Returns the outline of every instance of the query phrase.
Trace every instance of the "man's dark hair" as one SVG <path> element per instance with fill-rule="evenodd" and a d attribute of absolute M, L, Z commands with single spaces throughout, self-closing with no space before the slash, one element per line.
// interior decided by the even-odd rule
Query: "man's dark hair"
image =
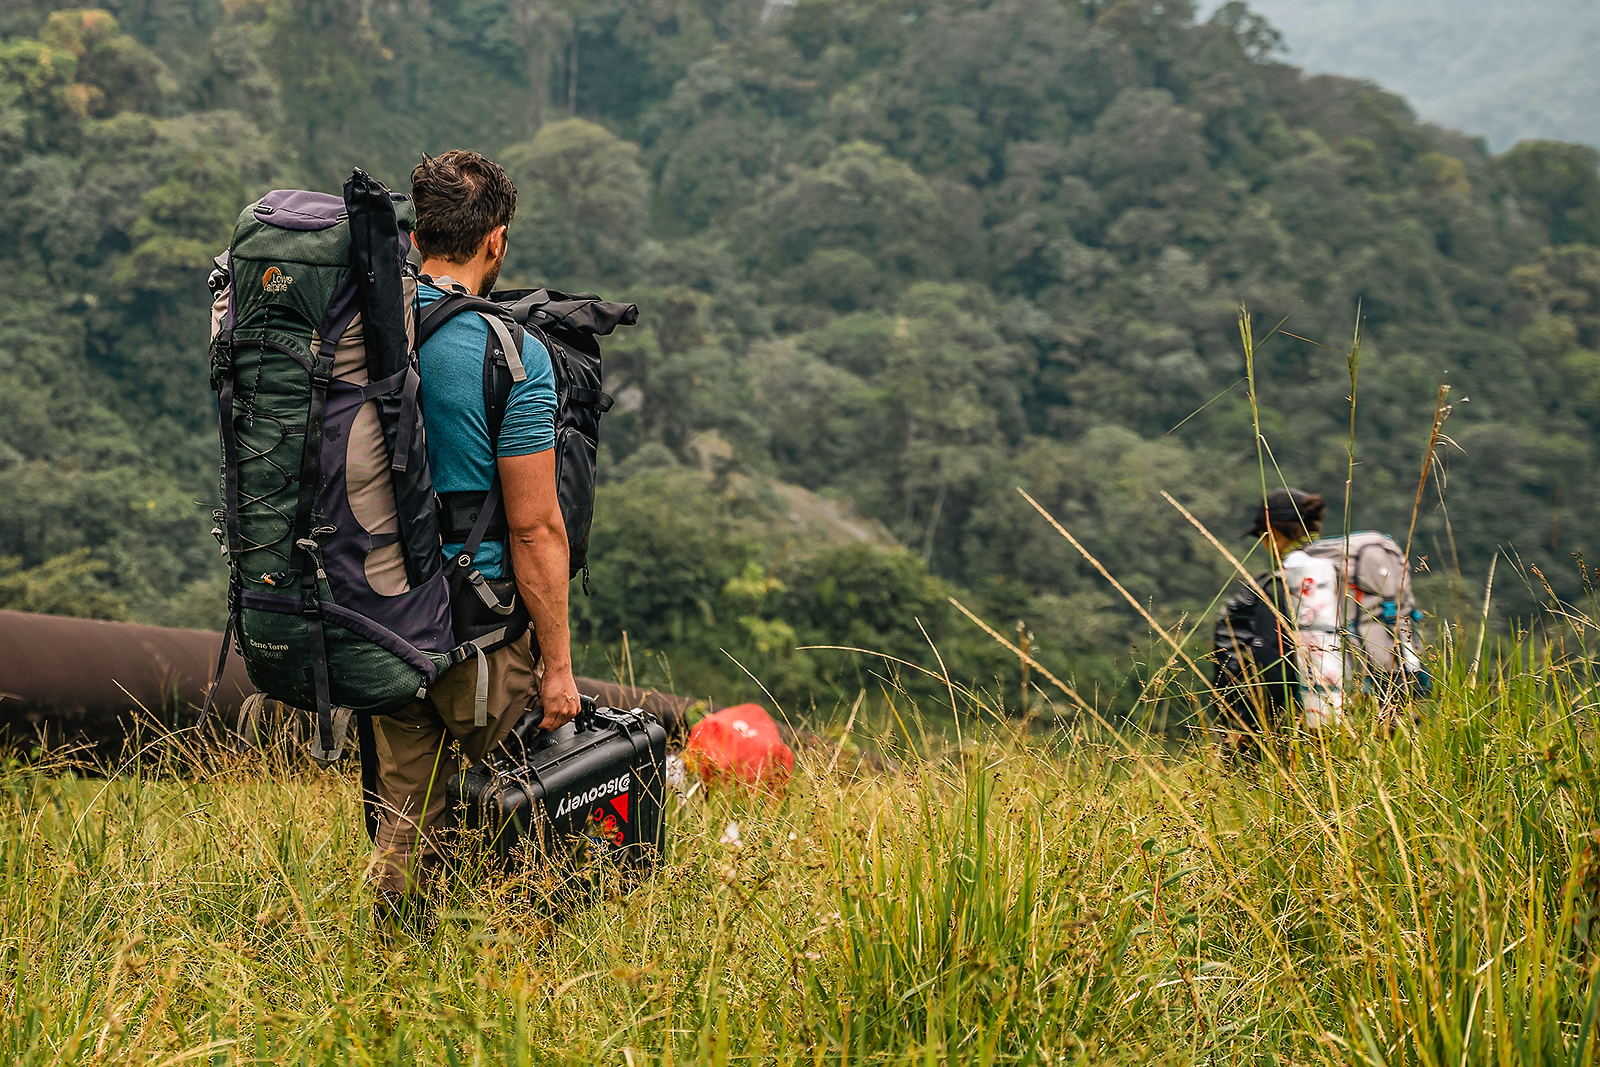
<path fill-rule="evenodd" d="M 459 264 L 473 258 L 485 237 L 498 226 L 507 225 L 515 218 L 517 199 L 516 188 L 502 168 L 475 151 L 456 149 L 431 157 L 425 154 L 411 174 L 411 193 L 417 216 L 414 234 L 417 246 L 427 256 Z"/>

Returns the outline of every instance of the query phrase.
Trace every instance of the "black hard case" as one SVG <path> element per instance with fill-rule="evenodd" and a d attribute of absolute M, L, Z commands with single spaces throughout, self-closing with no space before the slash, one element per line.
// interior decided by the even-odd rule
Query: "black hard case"
<path fill-rule="evenodd" d="M 649 712 L 598 708 L 587 702 L 577 720 L 549 733 L 537 731 L 537 719 L 525 719 L 495 756 L 450 778 L 449 794 L 460 806 L 461 825 L 481 832 L 508 869 L 525 841 L 541 859 L 569 868 L 601 859 L 643 875 L 653 867 L 664 845 L 663 802 L 667 733 Z"/>

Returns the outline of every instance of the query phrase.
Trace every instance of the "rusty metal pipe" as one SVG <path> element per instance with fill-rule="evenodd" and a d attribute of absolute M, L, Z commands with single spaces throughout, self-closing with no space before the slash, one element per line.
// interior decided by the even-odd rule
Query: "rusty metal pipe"
<path fill-rule="evenodd" d="M 106 756 L 117 756 L 140 709 L 167 728 L 194 725 L 214 669 L 221 633 L 0 610 L 0 744 L 31 744 L 40 739 L 47 747 L 88 742 Z M 655 714 L 677 744 L 682 744 L 689 731 L 689 714 L 697 707 L 708 712 L 719 708 L 716 703 L 583 677 L 575 679 L 579 692 L 608 707 L 642 708 Z M 217 722 L 236 725 L 244 698 L 255 691 L 238 653 L 230 655 L 215 703 Z M 794 748 L 812 748 L 829 744 L 811 733 L 780 724 L 780 735 Z M 882 769 L 882 761 L 866 756 L 873 769 Z"/>
<path fill-rule="evenodd" d="M 0 730 L 13 742 L 29 742 L 43 730 L 50 745 L 79 738 L 114 749 L 126 735 L 131 713 L 140 707 L 170 727 L 194 723 L 212 675 L 221 637 L 219 632 L 178 629 L 0 610 Z M 686 732 L 685 717 L 697 700 L 585 678 L 578 678 L 579 691 L 605 705 L 650 710 L 675 734 Z M 254 691 L 240 656 L 230 655 L 215 707 L 222 722 L 234 723 L 243 698 Z"/>
<path fill-rule="evenodd" d="M 13 742 L 27 741 L 44 730 L 46 742 L 53 744 L 80 737 L 102 745 L 120 740 L 126 732 L 130 712 L 140 708 L 170 727 L 193 724 L 214 670 L 221 637 L 219 633 L 0 610 L 0 726 Z M 231 658 L 218 691 L 217 709 L 231 719 L 245 695 L 254 692 L 240 658 Z"/>

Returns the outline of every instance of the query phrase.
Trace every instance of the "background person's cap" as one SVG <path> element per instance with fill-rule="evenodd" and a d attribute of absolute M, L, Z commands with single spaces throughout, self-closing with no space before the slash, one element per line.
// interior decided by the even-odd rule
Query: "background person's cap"
<path fill-rule="evenodd" d="M 1312 525 L 1305 512 L 1305 504 L 1314 498 L 1314 494 L 1292 488 L 1279 488 L 1270 491 L 1266 496 L 1265 507 L 1260 504 L 1254 505 L 1250 516 L 1250 525 L 1241 533 L 1240 537 L 1258 537 L 1267 532 L 1270 526 L 1279 526 L 1295 524 L 1308 528 Z"/>

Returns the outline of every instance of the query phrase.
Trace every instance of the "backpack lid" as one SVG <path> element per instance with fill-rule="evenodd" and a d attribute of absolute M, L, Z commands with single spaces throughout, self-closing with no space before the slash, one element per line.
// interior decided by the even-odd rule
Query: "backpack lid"
<path fill-rule="evenodd" d="M 606 301 L 591 293 L 567 294 L 548 289 L 496 290 L 489 298 L 497 303 L 512 305 L 513 316 L 519 319 L 532 318 L 541 326 L 563 328 L 595 336 L 606 336 L 619 326 L 631 326 L 637 324 L 639 312 L 636 304 Z"/>
<path fill-rule="evenodd" d="M 326 230 L 348 219 L 345 200 L 340 196 L 312 191 L 279 189 L 271 191 L 252 207 L 256 221 L 282 229 L 304 232 Z M 411 230 L 414 222 L 414 212 L 407 196 L 390 192 L 390 199 L 395 205 L 399 228 L 402 232 L 402 247 L 409 251 L 409 241 L 405 235 Z"/>
<path fill-rule="evenodd" d="M 299 231 L 313 231 L 329 229 L 347 218 L 344 198 L 322 193 L 299 190 L 274 190 L 262 198 L 253 208 L 253 214 L 259 222 L 283 229 Z"/>

